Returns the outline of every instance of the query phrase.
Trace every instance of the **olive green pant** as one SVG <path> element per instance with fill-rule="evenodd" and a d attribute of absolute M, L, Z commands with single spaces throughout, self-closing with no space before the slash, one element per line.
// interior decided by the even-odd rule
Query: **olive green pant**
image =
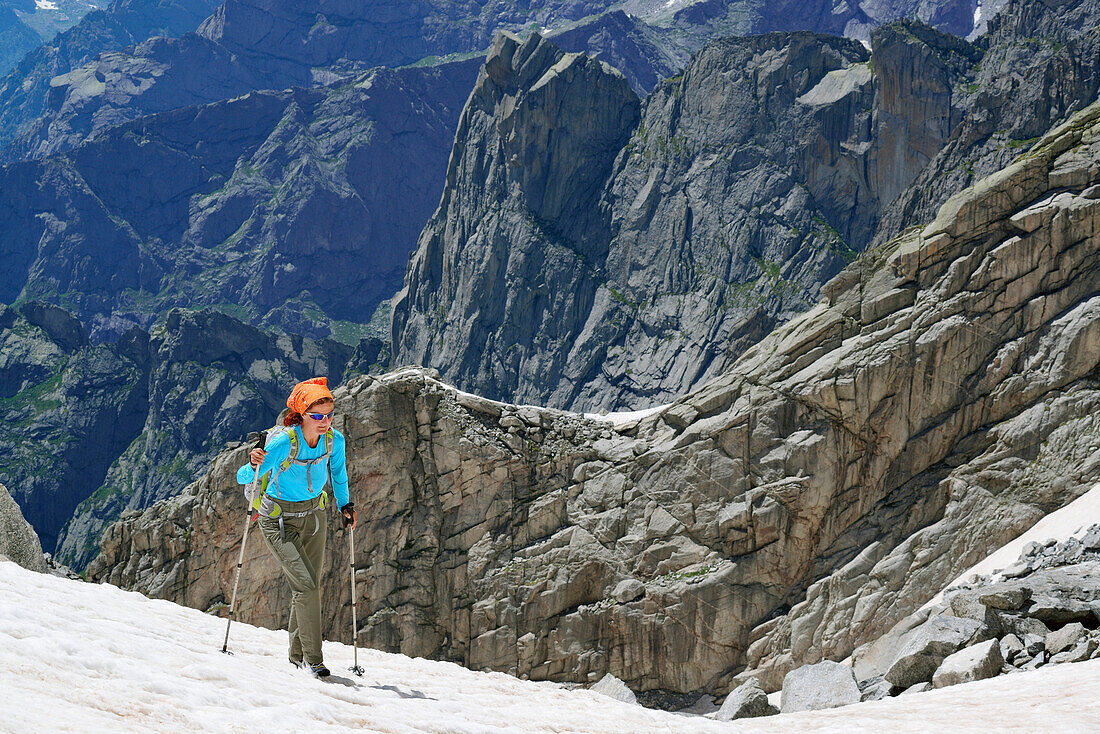
<path fill-rule="evenodd" d="M 284 533 L 280 534 L 279 518 L 260 517 L 259 524 L 265 543 L 279 563 L 292 589 L 292 602 L 288 626 L 290 660 L 296 662 L 303 660 L 311 665 L 322 664 L 321 607 L 321 576 L 324 565 L 328 521 L 324 511 L 318 510 L 304 517 L 283 517 Z M 285 512 L 294 512 L 296 505 L 308 506 L 307 503 L 279 502 Z"/>

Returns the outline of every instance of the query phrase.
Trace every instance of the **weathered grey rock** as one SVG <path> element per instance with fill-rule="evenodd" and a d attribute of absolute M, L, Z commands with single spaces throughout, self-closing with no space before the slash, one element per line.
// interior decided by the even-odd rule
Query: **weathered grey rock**
<path fill-rule="evenodd" d="M 1002 656 L 1005 661 L 1012 662 L 1014 658 L 1025 650 L 1025 645 L 1015 634 L 1008 634 L 999 641 L 1000 648 Z"/>
<path fill-rule="evenodd" d="M 720 721 L 730 721 L 745 718 L 751 718 L 774 715 L 779 713 L 779 709 L 770 703 L 766 694 L 755 679 L 749 679 L 730 692 L 718 712 L 714 713 L 714 718 Z"/>
<path fill-rule="evenodd" d="M 941 688 L 957 684 L 994 677 L 1000 673 L 1004 664 L 998 641 L 991 639 L 963 649 L 945 658 L 933 675 L 932 682 L 934 688 Z"/>
<path fill-rule="evenodd" d="M 981 57 L 972 57 L 970 68 L 950 80 L 949 104 L 939 107 L 936 124 L 948 123 L 949 133 L 942 148 L 933 152 L 923 170 L 885 210 L 876 240 L 882 243 L 910 226 L 927 221 L 954 193 L 1010 163 L 1037 142 L 1054 125 L 1094 101 L 1100 74 L 1100 40 L 1091 31 L 1100 16 L 1100 6 L 1092 0 L 1081 2 L 1034 3 L 1022 0 L 1004 3 L 981 42 Z M 1031 50 L 1026 39 L 1046 39 Z"/>
<path fill-rule="evenodd" d="M 933 675 L 945 658 L 971 643 L 982 627 L 980 623 L 974 620 L 943 615 L 937 615 L 916 630 L 901 649 L 884 677 L 896 687 L 907 688 L 921 682 L 931 681 Z"/>
<path fill-rule="evenodd" d="M 30 570 L 43 573 L 47 571 L 47 565 L 39 539 L 33 528 L 25 520 L 19 507 L 4 485 L 0 484 L 0 554 L 21 566 Z"/>
<path fill-rule="evenodd" d="M 1031 590 L 1026 587 L 1017 587 L 978 596 L 978 600 L 982 605 L 995 609 L 1011 611 L 1019 610 L 1031 597 Z"/>
<path fill-rule="evenodd" d="M 1078 622 L 1073 622 L 1057 630 L 1050 632 L 1045 638 L 1045 648 L 1049 655 L 1056 655 L 1071 647 L 1076 645 L 1079 640 L 1087 635 L 1087 631 L 1085 627 Z"/>
<path fill-rule="evenodd" d="M 1057 664 L 1071 662 L 1079 662 L 1090 659 L 1096 652 L 1100 646 L 1100 642 L 1091 636 L 1079 639 L 1073 647 L 1052 655 L 1049 661 L 1052 664 Z"/>
<path fill-rule="evenodd" d="M 1021 670 L 1029 671 L 1034 670 L 1044 665 L 1048 660 L 1048 654 L 1044 651 L 1039 651 L 1033 658 L 1021 666 Z"/>
<path fill-rule="evenodd" d="M 627 703 L 636 704 L 637 699 L 633 691 L 624 683 L 610 674 L 607 674 L 591 687 L 591 690 L 619 701 Z"/>
<path fill-rule="evenodd" d="M 1043 640 L 1046 635 L 1050 633 L 1050 629 L 1041 621 L 1028 617 L 1011 617 L 1006 620 L 1002 619 L 1002 624 L 1023 639 L 1036 639 Z"/>
<path fill-rule="evenodd" d="M 781 705 L 782 713 L 832 708 L 860 702 L 861 694 L 851 668 L 846 665 L 830 661 L 823 661 L 818 663 L 797 668 L 786 675 L 783 682 Z"/>
<path fill-rule="evenodd" d="M 625 603 L 633 601 L 644 594 L 645 590 L 644 584 L 636 579 L 625 579 L 616 585 L 612 595 L 618 602 Z"/>
<path fill-rule="evenodd" d="M 906 695 L 920 693 L 933 689 L 931 682 L 921 682 L 913 685 L 901 692 L 899 695 Z"/>
<path fill-rule="evenodd" d="M 860 681 L 859 686 L 861 693 L 861 702 L 882 700 L 890 696 L 896 688 L 890 682 L 881 677 L 866 681 Z"/>
<path fill-rule="evenodd" d="M 912 635 L 912 631 L 928 620 L 931 609 L 921 609 L 895 624 L 889 631 L 870 642 L 863 644 L 852 652 L 852 667 L 857 680 L 864 681 L 882 678 L 896 658 L 901 649 Z"/>
<path fill-rule="evenodd" d="M 1029 656 L 1033 657 L 1045 650 L 1045 640 L 1044 636 L 1032 634 L 1024 634 L 1022 640 L 1025 647 L 1025 651 Z"/>
<path fill-rule="evenodd" d="M 628 129 L 613 164 L 591 165 L 575 186 L 590 195 L 582 216 L 563 221 L 540 214 L 541 191 L 574 179 L 572 149 L 542 150 L 541 117 L 525 117 L 522 108 L 481 106 L 470 118 L 506 113 L 489 129 L 521 130 L 528 149 L 506 156 L 477 123 L 460 127 L 446 197 L 425 230 L 394 311 L 394 343 L 398 362 L 436 365 L 458 386 L 493 397 L 582 409 L 636 406 L 637 402 L 661 402 L 716 377 L 772 325 L 813 304 L 819 290 L 872 236 L 879 207 L 913 178 L 942 142 L 926 123 L 950 95 L 950 84 L 924 78 L 944 71 L 940 60 L 967 50 L 965 43 L 923 27 L 891 33 L 876 50 L 876 79 L 861 45 L 807 34 L 773 35 L 713 43 L 696 56 L 680 81 L 660 86 L 647 101 L 639 121 L 619 116 Z M 867 300 L 862 318 L 872 321 L 912 301 L 914 290 L 900 287 Z M 587 110 L 556 104 L 557 127 L 583 126 Z M 506 176 L 521 160 L 546 160 L 547 165 L 514 169 L 532 180 L 511 185 Z M 880 107 L 883 129 L 870 134 L 873 107 Z M 532 301 L 530 282 L 546 283 L 545 294 Z M 500 232 L 507 232 L 508 253 L 499 252 Z M 579 85 L 568 96 L 593 96 Z M 483 162 L 477 166 L 460 164 L 464 156 Z M 914 65 L 923 71 L 919 79 L 908 73 Z M 490 201 L 497 218 L 485 217 Z M 591 83 L 581 74 L 572 84 Z M 624 105 L 613 96 L 611 110 Z"/>

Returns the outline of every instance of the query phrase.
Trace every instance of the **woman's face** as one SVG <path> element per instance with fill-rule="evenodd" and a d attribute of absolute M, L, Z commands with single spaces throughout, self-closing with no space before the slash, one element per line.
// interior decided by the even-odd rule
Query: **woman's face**
<path fill-rule="evenodd" d="M 324 401 L 311 406 L 303 416 L 303 423 L 308 426 L 319 432 L 326 430 L 331 425 L 334 409 L 334 405 L 333 401 Z"/>

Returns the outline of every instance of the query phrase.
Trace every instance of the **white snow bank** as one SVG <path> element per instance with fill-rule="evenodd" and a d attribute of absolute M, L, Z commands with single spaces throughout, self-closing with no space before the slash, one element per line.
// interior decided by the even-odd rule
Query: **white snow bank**
<path fill-rule="evenodd" d="M 668 408 L 672 404 L 665 404 L 645 409 L 632 411 L 623 411 L 607 413 L 585 413 L 584 417 L 591 420 L 610 422 L 615 425 L 619 425 L 655 414 Z"/>
<path fill-rule="evenodd" d="M 476 673 L 451 664 L 361 649 L 358 657 L 367 674 L 359 679 L 344 670 L 352 663 L 352 649 L 339 643 L 325 642 L 325 661 L 342 680 L 322 683 L 286 663 L 286 634 L 234 622 L 230 641 L 231 657 L 220 653 L 226 622 L 194 610 L 104 585 L 92 585 L 28 571 L 8 561 L 0 566 L 0 732 L 146 732 L 345 731 L 458 733 L 469 732 L 680 732 L 1021 731 L 1084 731 L 1100 722 L 1100 661 L 1057 666 L 916 695 L 836 709 L 724 724 L 703 718 L 670 714 L 618 702 L 590 691 L 568 691 L 554 684 L 527 682 L 499 673 Z"/>
<path fill-rule="evenodd" d="M 927 603 L 925 607 L 938 603 L 943 597 L 945 589 L 964 583 L 972 576 L 992 575 L 1014 564 L 1019 558 L 1025 546 L 1032 542 L 1043 543 L 1051 539 L 1062 542 L 1081 534 L 1093 524 L 1100 523 L 1100 482 L 1090 490 L 1066 506 L 1045 516 L 1029 529 L 962 573 L 934 598 Z"/>
<path fill-rule="evenodd" d="M 586 419 L 613 423 L 613 425 L 621 425 L 637 419 L 643 418 L 668 408 L 672 404 L 665 404 L 641 410 L 604 413 L 594 413 L 572 414 L 581 415 Z M 461 390 L 450 384 L 440 381 L 443 386 L 457 394 L 491 403 L 503 409 L 508 408 L 513 409 L 532 408 L 538 410 L 555 411 L 566 413 L 572 412 L 528 404 L 514 404 L 498 401 Z M 413 367 L 405 367 L 393 372 L 387 373 L 377 378 L 384 383 L 390 383 L 405 378 L 422 374 L 421 368 Z"/>

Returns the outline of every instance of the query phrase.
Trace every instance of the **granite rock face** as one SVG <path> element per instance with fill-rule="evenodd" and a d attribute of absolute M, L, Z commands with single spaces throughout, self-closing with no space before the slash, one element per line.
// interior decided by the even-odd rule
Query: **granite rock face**
<path fill-rule="evenodd" d="M 1029 148 L 1056 123 L 1093 102 L 1100 91 L 1100 40 L 1094 30 L 1100 19 L 1100 4 L 1093 0 L 1034 2 L 1011 0 L 989 21 L 988 33 L 969 46 L 972 58 L 968 68 L 956 68 L 959 73 L 943 80 L 948 86 L 937 117 L 942 136 L 942 149 L 932 151 L 927 164 L 916 178 L 906 182 L 901 192 L 885 211 L 876 240 L 882 243 L 908 227 L 927 221 L 950 196 L 977 180 L 1000 169 Z"/>
<path fill-rule="evenodd" d="M 616 124 L 629 128 L 629 136 L 610 164 L 591 165 L 573 187 L 586 193 L 565 218 L 540 212 L 541 191 L 572 180 L 576 164 L 556 140 L 553 151 L 537 133 L 548 115 L 561 129 L 585 128 L 590 113 L 565 104 L 530 110 L 508 106 L 470 108 L 472 118 L 494 117 L 494 123 L 459 128 L 444 200 L 425 230 L 394 309 L 393 338 L 397 362 L 433 365 L 457 385 L 491 397 L 580 409 L 636 407 L 666 401 L 717 376 L 772 327 L 816 302 L 822 286 L 874 238 L 880 210 L 938 153 L 951 129 L 950 84 L 975 55 L 966 43 L 929 28 L 900 23 L 875 34 L 872 60 L 859 43 L 804 33 L 769 35 L 713 42 L 695 56 L 682 76 L 662 84 L 648 97 L 636 123 L 624 116 Z M 497 128 L 523 131 L 521 154 L 505 151 L 496 144 Z M 591 95 L 585 76 L 568 89 L 571 98 Z M 499 44 L 490 53 L 487 69 L 508 46 Z M 560 53 L 540 61 L 548 75 Z M 605 103 L 610 114 L 623 105 L 615 96 Z"/>
<path fill-rule="evenodd" d="M 42 573 L 47 572 L 47 564 L 37 535 L 34 530 L 21 514 L 20 508 L 4 485 L 0 484 L 0 556 L 12 561 L 25 568 Z"/>
<path fill-rule="evenodd" d="M 350 381 L 337 395 L 360 523 L 357 559 L 362 644 L 541 679 L 593 682 L 610 673 L 638 692 L 726 692 L 734 681 L 756 676 L 765 690 L 778 688 L 787 671 L 825 659 L 839 659 L 888 630 L 973 562 L 1097 482 L 1100 328 L 1098 274 L 1091 265 L 1100 246 L 1100 104 L 1050 133 L 1014 165 L 950 200 L 933 223 L 865 256 L 825 288 L 826 301 L 767 335 L 720 378 L 651 415 L 602 421 L 549 409 L 505 405 L 456 391 L 418 369 Z M 248 447 L 220 453 L 205 476 L 184 494 L 110 528 L 91 576 L 205 609 L 226 600 L 244 502 L 233 475 Z M 286 599 L 276 566 L 256 547 L 244 584 L 242 620 L 280 626 Z M 345 545 L 336 534 L 326 581 L 325 627 L 336 638 L 348 627 Z M 642 583 L 644 594 L 614 595 L 630 577 Z"/>
<path fill-rule="evenodd" d="M 526 359 L 532 353 L 547 353 L 560 363 L 570 360 L 569 339 L 574 319 L 560 320 L 561 312 L 583 316 L 596 296 L 591 271 L 599 257 L 600 238 L 586 239 L 586 228 L 607 228 L 597 200 L 617 154 L 639 118 L 639 101 L 621 74 L 586 55 L 565 53 L 536 33 L 523 42 L 510 35 L 497 36 L 460 122 L 449 166 L 443 199 L 421 236 L 402 293 L 395 299 L 393 322 L 396 363 L 451 363 L 447 374 L 481 375 L 475 390 L 497 398 L 530 381 L 540 367 Z M 470 245 L 457 248 L 457 237 Z"/>

